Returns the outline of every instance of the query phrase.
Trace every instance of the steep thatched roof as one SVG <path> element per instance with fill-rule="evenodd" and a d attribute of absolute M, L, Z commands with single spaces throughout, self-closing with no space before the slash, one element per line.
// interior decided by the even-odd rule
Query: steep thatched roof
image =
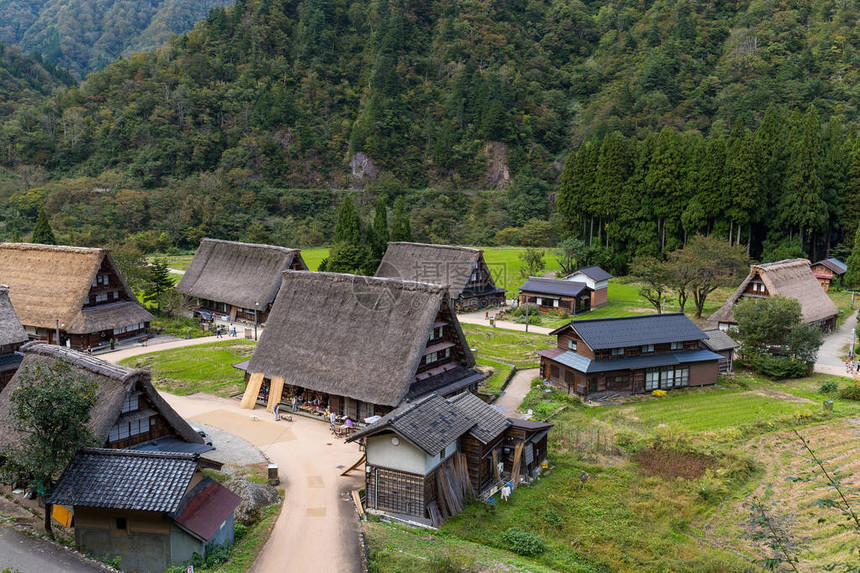
<path fill-rule="evenodd" d="M 406 281 L 339 274 L 286 271 L 266 328 L 247 367 L 248 373 L 264 373 L 268 378 L 281 377 L 289 384 L 377 404 L 395 406 L 401 403 L 416 380 L 416 373 L 437 315 L 441 309 L 459 337 L 458 351 L 463 357 L 461 364 L 470 368 L 475 363 L 455 315 L 451 310 L 446 289 L 442 286 Z"/>
<path fill-rule="evenodd" d="M 448 285 L 451 299 L 457 299 L 470 281 L 473 272 L 481 260 L 483 251 L 471 248 L 441 245 L 400 242 L 389 242 L 386 252 L 376 272 L 377 277 L 414 281 L 440 285 Z"/>
<path fill-rule="evenodd" d="M 26 373 L 30 365 L 41 364 L 50 365 L 57 362 L 64 362 L 70 364 L 75 375 L 81 375 L 94 382 L 97 387 L 98 398 L 91 412 L 89 427 L 102 443 L 106 442 L 108 435 L 121 413 L 123 404 L 129 392 L 135 389 L 143 392 L 156 411 L 163 416 L 175 432 L 186 442 L 203 443 L 202 438 L 168 405 L 151 384 L 149 371 L 142 370 L 132 370 L 65 347 L 36 342 L 30 342 L 22 347 L 25 356 L 20 368 L 0 394 L 0 448 L 18 445 L 26 435 L 16 430 L 10 417 L 11 394 L 19 385 L 21 376 Z"/>
<path fill-rule="evenodd" d="M 262 310 L 274 301 L 281 284 L 281 273 L 297 265 L 300 269 L 308 270 L 298 250 L 275 246 L 243 243 L 204 238 L 197 250 L 190 266 L 176 288 L 180 292 L 189 296 L 227 303 L 236 306 L 253 309 L 257 302 Z"/>
<path fill-rule="evenodd" d="M 820 285 L 810 267 L 809 261 L 805 259 L 790 259 L 776 262 L 751 266 L 750 273 L 724 305 L 709 317 L 710 322 L 734 323 L 733 307 L 742 296 L 748 285 L 756 276 L 760 277 L 770 296 L 776 295 L 795 299 L 800 302 L 803 320 L 807 323 L 817 322 L 837 315 L 838 309 Z"/>
<path fill-rule="evenodd" d="M 22 325 L 53 329 L 59 320 L 62 330 L 75 335 L 123 327 L 154 320 L 153 316 L 141 306 L 115 266 L 107 250 L 102 249 L 30 244 L 0 243 L 0 282 L 9 284 L 9 296 Z M 84 309 L 93 282 L 104 260 L 113 267 L 122 284 L 126 300 L 107 305 Z"/>
<path fill-rule="evenodd" d="M 28 337 L 23 327 L 20 322 L 8 296 L 8 286 L 0 284 L 0 346 L 21 343 L 27 341 Z"/>

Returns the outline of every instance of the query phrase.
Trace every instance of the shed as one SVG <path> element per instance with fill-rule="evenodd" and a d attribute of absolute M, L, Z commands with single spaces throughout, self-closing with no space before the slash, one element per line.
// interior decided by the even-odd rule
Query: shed
<path fill-rule="evenodd" d="M 592 290 L 583 282 L 536 277 L 529 277 L 528 281 L 519 287 L 519 304 L 534 304 L 542 311 L 551 311 L 576 315 L 590 310 Z"/>
<path fill-rule="evenodd" d="M 608 302 L 608 282 L 613 276 L 598 266 L 588 266 L 580 269 L 563 278 L 565 280 L 584 283 L 591 291 L 591 307 L 597 307 L 602 306 Z"/>
<path fill-rule="evenodd" d="M 829 291 L 832 282 L 842 277 L 847 271 L 847 265 L 838 259 L 834 258 L 830 258 L 822 260 L 810 265 L 815 276 L 825 291 Z"/>
<path fill-rule="evenodd" d="M 729 373 L 733 372 L 733 357 L 735 349 L 739 347 L 739 343 L 734 340 L 725 332 L 719 329 L 711 329 L 703 332 L 709 337 L 700 341 L 701 347 L 709 350 L 721 356 L 717 363 L 719 373 Z"/>

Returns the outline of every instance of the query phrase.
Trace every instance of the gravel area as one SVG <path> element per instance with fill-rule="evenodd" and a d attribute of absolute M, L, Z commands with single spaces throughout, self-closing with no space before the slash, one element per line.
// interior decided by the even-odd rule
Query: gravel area
<path fill-rule="evenodd" d="M 247 441 L 229 432 L 194 420 L 191 424 L 205 431 L 216 449 L 205 453 L 204 457 L 232 466 L 243 466 L 270 462 L 258 448 Z"/>

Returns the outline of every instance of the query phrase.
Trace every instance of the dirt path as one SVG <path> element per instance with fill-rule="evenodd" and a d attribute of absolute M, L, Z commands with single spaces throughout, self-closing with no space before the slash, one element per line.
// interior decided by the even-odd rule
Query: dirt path
<path fill-rule="evenodd" d="M 252 412 L 259 419 L 251 420 L 251 411 L 239 409 L 237 401 L 208 396 L 203 394 L 183 397 L 163 394 L 168 403 L 183 417 L 229 431 L 255 445 L 274 463 L 279 465 L 279 476 L 285 495 L 283 508 L 269 540 L 250 571 L 254 573 L 308 572 L 357 573 L 362 571 L 358 523 L 353 506 L 346 495 L 350 490 L 359 488 L 363 482 L 362 469 L 351 472 L 348 477 L 341 477 L 339 472 L 355 463 L 362 455 L 355 444 L 345 444 L 331 436 L 326 422 L 295 416 L 293 422 L 274 422 L 266 411 L 259 406 Z"/>
<path fill-rule="evenodd" d="M 489 327 L 491 326 L 488 318 L 485 317 L 485 311 L 478 312 L 458 314 L 458 321 L 465 324 L 471 324 Z M 495 328 L 525 332 L 526 329 L 524 324 L 501 320 L 495 322 Z M 555 329 L 533 325 L 529 325 L 528 332 L 538 334 L 548 334 Z M 493 316 L 491 311 L 490 316 Z"/>
<path fill-rule="evenodd" d="M 530 390 L 530 384 L 533 379 L 539 376 L 539 368 L 531 368 L 517 371 L 502 395 L 493 404 L 500 407 L 505 415 L 511 417 L 517 417 L 517 410 Z"/>
<path fill-rule="evenodd" d="M 842 376 L 846 375 L 843 355 L 844 349 L 850 342 L 852 329 L 855 329 L 857 325 L 857 311 L 854 311 L 835 332 L 825 337 L 817 358 L 814 368 L 815 372 Z"/>

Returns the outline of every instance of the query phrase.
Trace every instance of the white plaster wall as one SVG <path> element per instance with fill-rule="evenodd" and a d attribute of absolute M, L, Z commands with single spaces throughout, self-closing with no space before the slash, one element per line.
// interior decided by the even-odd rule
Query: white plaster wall
<path fill-rule="evenodd" d="M 367 464 L 426 476 L 425 471 L 428 463 L 424 458 L 430 458 L 425 453 L 402 438 L 398 438 L 400 442 L 398 446 L 394 446 L 391 442 L 392 434 L 384 434 L 386 435 L 368 437 L 366 445 Z"/>

